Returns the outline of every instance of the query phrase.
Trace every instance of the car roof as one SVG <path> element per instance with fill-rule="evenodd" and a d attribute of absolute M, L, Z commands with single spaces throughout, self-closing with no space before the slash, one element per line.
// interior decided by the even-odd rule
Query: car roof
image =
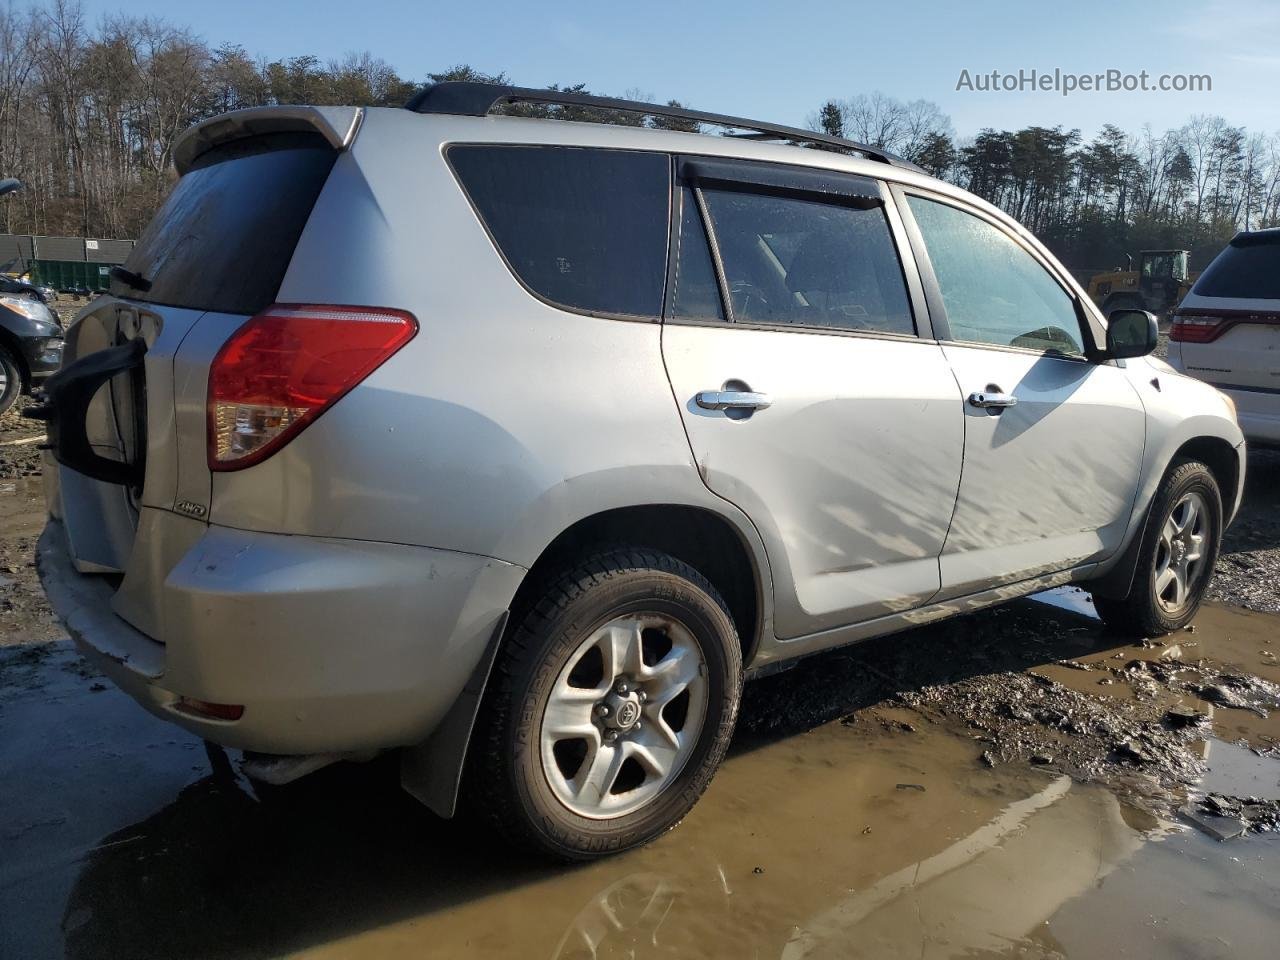
<path fill-rule="evenodd" d="M 1280 243 L 1280 227 L 1268 228 L 1250 231 L 1240 231 L 1230 240 L 1230 245 L 1237 247 L 1259 245 L 1268 245 L 1274 243 Z"/>
<path fill-rule="evenodd" d="M 809 130 L 735 116 L 686 108 L 673 101 L 666 105 L 625 98 L 603 97 L 575 90 L 525 88 L 487 82 L 451 81 L 430 84 L 409 100 L 404 107 L 416 113 L 484 117 L 498 108 L 521 103 L 561 109 L 571 107 L 587 111 L 599 111 L 598 116 L 621 113 L 641 118 L 646 116 L 716 126 L 724 129 L 749 131 L 747 138 L 805 143 L 843 151 L 854 151 L 875 161 L 916 170 L 921 168 L 882 147 L 861 143 L 822 131 Z"/>

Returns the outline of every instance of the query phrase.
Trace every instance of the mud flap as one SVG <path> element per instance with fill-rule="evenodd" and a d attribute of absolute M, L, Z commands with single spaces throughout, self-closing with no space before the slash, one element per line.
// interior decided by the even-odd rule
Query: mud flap
<path fill-rule="evenodd" d="M 1135 532 L 1124 552 L 1107 573 L 1098 579 L 1084 582 L 1080 585 L 1092 593 L 1113 599 L 1122 599 L 1129 594 L 1135 574 L 1150 517 L 1150 504 L 1142 523 Z"/>
<path fill-rule="evenodd" d="M 450 818 L 454 815 L 468 746 L 476 717 L 509 615 L 505 610 L 497 623 L 479 662 L 458 697 L 433 734 L 421 744 L 401 750 L 401 786 L 440 817 Z"/>

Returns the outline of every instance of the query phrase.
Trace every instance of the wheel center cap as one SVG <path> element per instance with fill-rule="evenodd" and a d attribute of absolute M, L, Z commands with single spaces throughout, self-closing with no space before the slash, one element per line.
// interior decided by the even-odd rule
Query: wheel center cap
<path fill-rule="evenodd" d="M 609 698 L 610 712 L 605 722 L 608 726 L 620 731 L 625 731 L 634 726 L 641 716 L 641 706 L 635 694 L 631 693 L 626 695 L 619 695 L 615 694 Z"/>
<path fill-rule="evenodd" d="M 1187 546 L 1181 539 L 1173 542 L 1174 561 L 1179 563 L 1182 561 L 1187 552 Z"/>

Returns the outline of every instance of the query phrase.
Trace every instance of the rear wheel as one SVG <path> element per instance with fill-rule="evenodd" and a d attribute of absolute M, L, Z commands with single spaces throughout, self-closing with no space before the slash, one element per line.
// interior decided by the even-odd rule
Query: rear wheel
<path fill-rule="evenodd" d="M 0 346 L 0 414 L 7 412 L 16 401 L 22 390 L 22 383 L 21 370 L 12 355 L 4 348 Z"/>
<path fill-rule="evenodd" d="M 741 684 L 741 653 L 731 618 L 714 587 L 692 567 L 661 552 L 620 548 L 603 553 L 553 579 L 504 644 L 482 706 L 466 779 L 471 799 L 503 833 L 519 843 L 566 860 L 585 860 L 645 843 L 677 825 L 705 790 L 727 747 L 736 718 Z"/>
<path fill-rule="evenodd" d="M 1181 461 L 1170 468 L 1156 494 L 1130 590 L 1124 598 L 1094 597 L 1095 606 L 1105 622 L 1122 633 L 1140 636 L 1160 636 L 1182 628 L 1195 616 L 1209 584 L 1219 548 L 1222 529 L 1222 503 L 1218 485 L 1208 466 L 1198 461 Z"/>

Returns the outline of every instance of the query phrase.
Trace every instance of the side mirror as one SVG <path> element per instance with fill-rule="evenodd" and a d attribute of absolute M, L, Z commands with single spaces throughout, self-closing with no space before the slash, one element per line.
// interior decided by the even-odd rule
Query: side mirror
<path fill-rule="evenodd" d="M 1157 318 L 1148 311 L 1133 309 L 1116 309 L 1109 314 L 1106 341 L 1106 351 L 1108 359 L 1120 359 L 1140 357 L 1151 354 L 1157 348 L 1159 331 Z"/>

